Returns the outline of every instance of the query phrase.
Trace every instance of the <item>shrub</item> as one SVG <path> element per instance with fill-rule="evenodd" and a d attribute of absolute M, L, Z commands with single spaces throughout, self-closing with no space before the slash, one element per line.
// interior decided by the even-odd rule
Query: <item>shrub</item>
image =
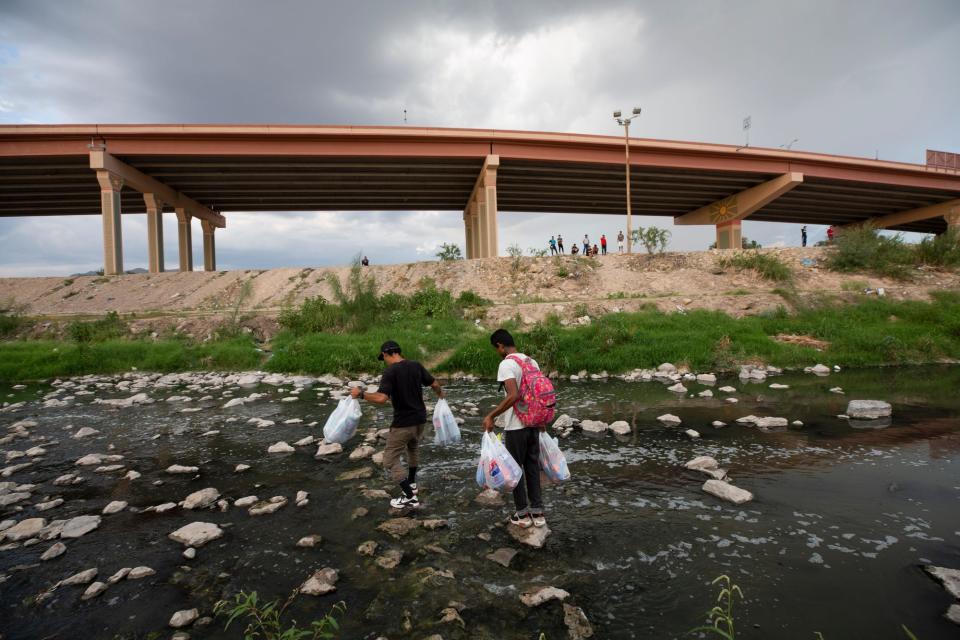
<path fill-rule="evenodd" d="M 419 284 L 419 289 L 409 298 L 409 309 L 417 314 L 429 317 L 445 317 L 450 316 L 456 305 L 452 296 L 448 290 L 441 290 L 437 288 L 434 280 L 430 278 L 423 278 Z"/>
<path fill-rule="evenodd" d="M 461 293 L 457 299 L 457 305 L 464 308 L 488 306 L 493 305 L 491 301 L 483 297 L 471 290 L 466 290 Z"/>
<path fill-rule="evenodd" d="M 460 247 L 455 244 L 442 243 L 440 250 L 435 255 L 442 261 L 454 261 L 463 259 Z"/>
<path fill-rule="evenodd" d="M 533 247 L 528 249 L 529 254 L 533 257 L 537 257 L 539 258 L 546 257 L 548 253 L 548 249 L 540 249 Z"/>
<path fill-rule="evenodd" d="M 116 311 L 110 311 L 101 319 L 87 322 L 77 321 L 71 322 L 67 331 L 72 341 L 80 343 L 99 342 L 124 336 L 127 331 L 126 323 L 121 319 Z"/>
<path fill-rule="evenodd" d="M 4 338 L 13 335 L 23 324 L 23 308 L 17 305 L 12 297 L 0 303 L 0 338 Z"/>
<path fill-rule="evenodd" d="M 753 269 L 764 279 L 779 282 L 790 282 L 793 278 L 793 273 L 789 266 L 775 255 L 762 253 L 755 251 L 749 251 L 719 258 L 719 265 L 723 268 Z"/>
<path fill-rule="evenodd" d="M 914 249 L 917 262 L 924 265 L 942 267 L 955 267 L 960 265 L 960 232 L 950 228 L 944 233 L 932 237 L 924 238 Z"/>
<path fill-rule="evenodd" d="M 633 242 L 643 244 L 650 255 L 653 255 L 655 251 L 663 254 L 671 236 L 671 231 L 655 227 L 639 227 L 632 231 L 632 238 Z"/>
<path fill-rule="evenodd" d="M 326 640 L 334 638 L 339 634 L 340 625 L 335 617 L 346 610 L 346 605 L 342 602 L 335 604 L 328 613 L 305 628 L 298 627 L 296 620 L 285 621 L 287 610 L 300 592 L 297 588 L 282 605 L 278 599 L 265 603 L 260 602 L 256 591 L 249 593 L 242 591 L 235 595 L 232 602 L 225 600 L 218 601 L 213 608 L 216 616 L 226 616 L 225 630 L 237 619 L 245 620 L 244 638 L 262 638 L 266 640 Z"/>
<path fill-rule="evenodd" d="M 279 319 L 280 326 L 290 330 L 299 335 L 340 329 L 343 324 L 343 315 L 340 308 L 330 304 L 321 296 L 306 298 L 298 309 L 286 308 L 282 310 Z"/>
<path fill-rule="evenodd" d="M 828 269 L 840 272 L 868 271 L 883 276 L 903 279 L 909 275 L 909 268 L 914 262 L 913 252 L 909 246 L 904 243 L 901 234 L 890 236 L 881 235 L 875 228 L 867 226 L 840 229 L 836 236 L 834 244 L 825 262 Z"/>

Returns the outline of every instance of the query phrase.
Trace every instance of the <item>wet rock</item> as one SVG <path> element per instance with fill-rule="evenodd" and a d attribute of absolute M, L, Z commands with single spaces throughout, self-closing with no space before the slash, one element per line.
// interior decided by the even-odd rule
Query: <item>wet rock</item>
<path fill-rule="evenodd" d="M 799 428 L 804 427 L 804 423 L 799 420 L 795 420 L 790 423 L 792 425 L 791 426 Z"/>
<path fill-rule="evenodd" d="M 380 489 L 365 489 L 360 492 L 362 496 L 367 499 L 377 499 L 375 500 L 389 499 L 391 495 L 384 490 Z"/>
<path fill-rule="evenodd" d="M 191 510 L 196 509 L 200 509 L 212 506 L 220 497 L 219 491 L 215 488 L 209 487 L 189 494 L 180 505 L 185 509 Z"/>
<path fill-rule="evenodd" d="M 361 479 L 370 479 L 373 475 L 373 469 L 369 467 L 362 467 L 362 468 L 341 473 L 336 478 L 337 481 L 347 481 Z"/>
<path fill-rule="evenodd" d="M 579 425 L 584 432 L 593 433 L 602 433 L 606 431 L 608 427 L 607 423 L 595 420 L 582 420 Z"/>
<path fill-rule="evenodd" d="M 329 443 L 321 442 L 315 454 L 315 458 L 320 458 L 325 456 L 337 454 L 342 452 L 344 447 L 339 443 Z"/>
<path fill-rule="evenodd" d="M 85 515 L 72 518 L 65 523 L 60 534 L 60 538 L 78 538 L 98 528 L 101 522 L 101 517 L 98 515 Z"/>
<path fill-rule="evenodd" d="M 461 628 L 465 628 L 465 623 L 459 614 L 459 611 L 454 607 L 447 607 L 441 610 L 441 617 L 439 621 L 440 624 L 453 623 L 460 624 Z M 431 640 L 431 638 L 439 640 L 443 640 L 442 636 L 437 634 L 426 639 Z"/>
<path fill-rule="evenodd" d="M 127 577 L 132 580 L 135 579 L 139 579 L 150 576 L 156 574 L 156 571 L 149 567 L 143 566 L 139 566 L 131 569 Z"/>
<path fill-rule="evenodd" d="M 399 565 L 403 558 L 403 551 L 396 549 L 390 549 L 385 552 L 375 560 L 376 564 L 382 568 L 390 570 L 395 568 Z"/>
<path fill-rule="evenodd" d="M 698 394 L 699 397 L 706 398 L 712 398 L 714 394 L 711 390 L 707 389 L 702 391 Z"/>
<path fill-rule="evenodd" d="M 753 500 L 753 494 L 747 491 L 721 480 L 715 479 L 708 479 L 702 487 L 705 492 L 738 505 L 748 502 Z"/>
<path fill-rule="evenodd" d="M 399 538 L 406 535 L 421 526 L 421 522 L 412 518 L 401 517 L 388 520 L 380 524 L 377 529 L 395 538 Z"/>
<path fill-rule="evenodd" d="M 715 384 L 717 381 L 716 375 L 712 374 L 697 374 L 696 377 L 696 381 L 702 384 Z"/>
<path fill-rule="evenodd" d="M 102 582 L 94 582 L 89 585 L 82 595 L 80 600 L 86 600 L 91 599 L 101 594 L 106 590 L 108 585 Z"/>
<path fill-rule="evenodd" d="M 128 576 L 132 570 L 129 566 L 116 571 L 109 579 L 108 577 L 107 583 L 111 585 L 115 584 L 122 580 Z"/>
<path fill-rule="evenodd" d="M 67 486 L 77 484 L 82 482 L 82 478 L 73 473 L 69 473 L 60 476 L 54 480 L 52 484 L 59 486 Z"/>
<path fill-rule="evenodd" d="M 5 495 L 0 495 L 0 508 L 10 506 L 27 499 L 31 497 L 31 494 L 27 492 L 16 492 L 12 493 L 9 493 Z"/>
<path fill-rule="evenodd" d="M 351 514 L 351 519 L 355 520 L 356 519 L 364 517 L 370 513 L 368 509 L 364 507 L 356 507 Z"/>
<path fill-rule="evenodd" d="M 672 414 L 662 414 L 664 415 L 658 416 L 657 420 L 667 426 L 676 426 L 682 423 L 679 417 Z"/>
<path fill-rule="evenodd" d="M 336 591 L 335 585 L 339 578 L 338 573 L 335 569 L 326 567 L 315 572 L 300 588 L 300 592 L 307 595 L 321 596 Z"/>
<path fill-rule="evenodd" d="M 46 561 L 54 559 L 62 555 L 66 552 L 67 548 L 62 542 L 56 542 L 47 549 L 40 557 L 41 561 Z"/>
<path fill-rule="evenodd" d="M 446 528 L 448 525 L 448 521 L 445 519 L 426 519 L 421 522 L 424 529 L 430 530 L 434 530 L 442 528 Z"/>
<path fill-rule="evenodd" d="M 552 586 L 548 586 L 533 591 L 521 593 L 519 598 L 524 605 L 530 608 L 536 607 L 552 600 L 559 600 L 561 602 L 570 596 L 569 592 Z"/>
<path fill-rule="evenodd" d="M 956 569 L 926 565 L 923 568 L 926 573 L 942 584 L 947 591 L 955 598 L 960 600 L 960 569 Z"/>
<path fill-rule="evenodd" d="M 581 608 L 564 603 L 563 605 L 564 615 L 564 623 L 568 630 L 568 638 L 571 640 L 583 640 L 587 638 L 593 637 L 594 633 L 592 626 Z"/>
<path fill-rule="evenodd" d="M 725 398 L 725 402 L 733 404 L 738 403 L 738 399 L 733 397 L 727 397 L 729 398 Z"/>
<path fill-rule="evenodd" d="M 249 515 L 256 516 L 270 514 L 274 513 L 287 504 L 288 499 L 282 496 L 275 496 L 266 501 L 260 502 L 253 506 L 248 511 Z"/>
<path fill-rule="evenodd" d="M 754 424 L 757 428 L 764 429 L 785 427 L 788 426 L 788 421 L 786 418 L 778 417 L 759 417 L 754 420 Z"/>
<path fill-rule="evenodd" d="M 71 436 L 75 439 L 80 439 L 96 435 L 96 434 L 101 433 L 96 429 L 89 427 L 83 427 Z"/>
<path fill-rule="evenodd" d="M 142 474 L 134 470 L 130 470 L 121 478 L 126 480 L 131 481 L 135 480 L 141 477 Z"/>
<path fill-rule="evenodd" d="M 728 425 L 724 422 L 718 420 L 711 423 L 711 426 L 718 429 L 726 426 Z"/>
<path fill-rule="evenodd" d="M 322 536 L 319 534 L 313 534 L 302 537 L 298 540 L 296 544 L 297 547 L 306 548 L 313 548 L 321 544 L 322 540 Z"/>
<path fill-rule="evenodd" d="M 845 394 L 844 390 L 840 387 L 833 387 L 828 390 L 832 393 L 843 395 Z"/>
<path fill-rule="evenodd" d="M 293 446 L 307 446 L 312 445 L 316 441 L 315 437 L 311 435 L 312 436 L 307 436 L 295 442 Z"/>
<path fill-rule="evenodd" d="M 234 506 L 240 508 L 247 508 L 256 503 L 260 499 L 255 495 L 251 495 L 234 500 Z"/>
<path fill-rule="evenodd" d="M 804 369 L 804 372 L 811 373 L 820 376 L 825 376 L 831 374 L 831 369 L 823 364 L 817 364 L 816 366 L 810 367 Z"/>
<path fill-rule="evenodd" d="M 506 529 L 510 536 L 514 538 L 516 541 L 537 549 L 542 548 L 551 532 L 548 526 L 539 527 L 533 526 L 525 529 L 513 524 L 507 524 Z"/>
<path fill-rule="evenodd" d="M 617 435 L 626 435 L 630 433 L 632 429 L 629 423 L 621 420 L 622 421 L 616 421 L 612 423 L 608 426 L 608 429 Z"/>
<path fill-rule="evenodd" d="M 169 626 L 176 628 L 182 628 L 190 625 L 198 619 L 199 615 L 199 611 L 195 608 L 193 609 L 176 611 L 172 616 L 169 622 Z"/>
<path fill-rule="evenodd" d="M 510 548 L 504 547 L 486 555 L 486 559 L 493 561 L 505 567 L 509 567 L 511 562 L 518 552 L 517 550 Z"/>
<path fill-rule="evenodd" d="M 359 460 L 367 458 L 373 455 L 377 451 L 374 447 L 366 445 L 360 445 L 349 454 L 349 460 Z"/>
<path fill-rule="evenodd" d="M 176 509 L 178 505 L 175 503 L 169 502 L 147 508 L 146 511 L 153 511 L 159 514 Z"/>
<path fill-rule="evenodd" d="M 298 491 L 295 497 L 295 503 L 297 507 L 303 507 L 307 505 L 309 501 L 308 498 L 309 495 L 308 492 L 300 490 L 302 491 Z"/>
<path fill-rule="evenodd" d="M 670 363 L 663 363 L 657 367 L 657 372 L 661 374 L 667 375 L 674 374 L 678 371 L 676 366 Z"/>
<path fill-rule="evenodd" d="M 377 542 L 372 540 L 370 541 L 366 541 L 359 545 L 357 549 L 357 553 L 362 556 L 373 557 L 376 553 L 379 546 Z"/>
<path fill-rule="evenodd" d="M 718 462 L 713 457 L 707 456 L 698 456 L 689 461 L 684 465 L 687 469 L 700 471 L 713 469 L 717 469 L 719 466 Z"/>
<path fill-rule="evenodd" d="M 267 451 L 272 454 L 279 453 L 290 453 L 295 451 L 295 448 L 291 446 L 285 441 L 280 441 L 270 446 Z"/>
<path fill-rule="evenodd" d="M 578 421 L 572 418 L 568 414 L 563 414 L 556 419 L 552 426 L 555 430 L 567 429 L 575 426 Z"/>
<path fill-rule="evenodd" d="M 245 471 L 250 469 L 251 467 L 250 465 L 244 464 L 240 463 L 242 464 L 237 464 L 234 471 L 236 473 L 241 473 Z"/>
<path fill-rule="evenodd" d="M 777 390 L 781 390 L 790 389 L 789 385 L 777 383 L 776 383 L 769 385 L 770 390 L 771 389 Z"/>
<path fill-rule="evenodd" d="M 504 499 L 502 495 L 495 490 L 488 488 L 484 488 L 474 500 L 477 503 L 487 507 L 498 507 L 504 505 Z"/>
<path fill-rule="evenodd" d="M 98 572 L 98 568 L 92 568 L 77 573 L 61 581 L 58 586 L 70 586 L 87 584 L 94 580 Z"/>
<path fill-rule="evenodd" d="M 121 511 L 125 509 L 128 505 L 127 501 L 113 501 L 106 505 L 102 511 L 102 514 L 107 515 L 113 514 Z"/>
<path fill-rule="evenodd" d="M 188 524 L 173 532 L 168 537 L 172 540 L 189 547 L 201 547 L 209 542 L 220 538 L 223 534 L 223 530 L 213 523 L 201 522 L 198 521 Z"/>
<path fill-rule="evenodd" d="M 85 466 L 100 465 L 104 460 L 105 456 L 98 454 L 88 454 L 76 460 L 75 464 L 79 466 Z"/>
<path fill-rule="evenodd" d="M 184 550 L 183 554 L 182 554 L 185 559 L 191 560 L 196 557 L 196 549 L 192 547 L 188 547 L 188 548 Z"/>
<path fill-rule="evenodd" d="M 117 464 L 111 465 L 97 467 L 94 471 L 96 473 L 109 473 L 117 471 L 122 471 L 125 467 L 121 464 Z"/>
<path fill-rule="evenodd" d="M 738 390 L 734 387 L 730 386 L 723 386 L 718 389 L 718 391 L 725 393 L 736 393 L 737 391 Z"/>
<path fill-rule="evenodd" d="M 371 457 L 371 461 L 376 465 L 382 465 L 384 455 L 384 451 L 379 451 Z"/>
<path fill-rule="evenodd" d="M 673 393 L 684 394 L 689 390 L 681 383 L 677 383 L 673 385 L 668 387 L 667 386 L 667 390 L 673 392 Z"/>
<path fill-rule="evenodd" d="M 193 474 L 199 472 L 199 468 L 195 466 L 187 466 L 175 464 L 168 467 L 165 471 L 170 474 Z"/>
<path fill-rule="evenodd" d="M 684 433 L 688 437 L 692 439 L 699 439 L 700 437 L 700 433 L 695 430 L 691 429 L 687 429 Z"/>
<path fill-rule="evenodd" d="M 890 417 L 892 413 L 892 408 L 890 404 L 884 401 L 870 400 L 851 400 L 848 405 L 845 413 L 851 418 L 860 419 L 874 419 Z"/>

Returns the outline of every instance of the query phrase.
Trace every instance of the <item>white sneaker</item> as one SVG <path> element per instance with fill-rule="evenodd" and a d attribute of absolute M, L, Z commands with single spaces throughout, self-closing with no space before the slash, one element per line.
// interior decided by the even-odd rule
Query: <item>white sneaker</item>
<path fill-rule="evenodd" d="M 417 483 L 411 483 L 410 485 L 411 491 L 414 496 L 418 496 L 418 488 Z"/>
<path fill-rule="evenodd" d="M 404 495 L 400 497 L 392 499 L 390 502 L 391 507 L 398 509 L 407 508 L 418 508 L 420 505 L 417 495 L 408 498 Z"/>
<path fill-rule="evenodd" d="M 532 521 L 534 526 L 539 528 L 546 526 L 546 521 L 543 513 L 537 514 L 531 514 Z"/>

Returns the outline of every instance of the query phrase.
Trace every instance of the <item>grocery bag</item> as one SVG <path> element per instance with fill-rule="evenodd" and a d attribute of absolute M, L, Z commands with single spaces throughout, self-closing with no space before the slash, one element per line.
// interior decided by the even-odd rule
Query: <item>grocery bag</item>
<path fill-rule="evenodd" d="M 329 417 L 323 429 L 324 440 L 330 443 L 338 443 L 343 444 L 355 435 L 361 415 L 361 410 L 359 402 L 351 397 L 341 399 L 337 407 Z"/>
<path fill-rule="evenodd" d="M 434 444 L 445 446 L 459 442 L 461 437 L 459 427 L 453 414 L 446 400 L 441 398 L 436 404 L 433 414 L 432 420 L 435 430 Z"/>
<path fill-rule="evenodd" d="M 520 481 L 522 476 L 522 469 L 512 457 L 498 437 L 489 432 L 485 432 L 482 440 L 480 461 L 478 465 L 477 478 L 478 483 L 491 489 L 499 491 L 512 491 Z M 481 483 L 481 472 L 483 477 L 483 482 Z"/>
<path fill-rule="evenodd" d="M 560 482 L 569 480 L 570 474 L 567 463 L 556 438 L 552 438 L 543 430 L 539 435 L 539 441 L 540 453 L 539 457 L 541 469 L 551 482 Z"/>

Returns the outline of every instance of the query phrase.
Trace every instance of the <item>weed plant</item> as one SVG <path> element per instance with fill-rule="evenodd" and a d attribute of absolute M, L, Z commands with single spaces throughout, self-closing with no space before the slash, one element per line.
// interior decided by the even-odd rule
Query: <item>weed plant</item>
<path fill-rule="evenodd" d="M 838 232 L 834 243 L 824 262 L 829 270 L 840 272 L 870 272 L 880 276 L 898 279 L 905 279 L 910 275 L 911 267 L 918 262 L 914 248 L 904 242 L 900 234 L 890 236 L 881 234 L 875 229 L 867 226 L 842 229 Z M 933 251 L 930 244 L 925 251 Z M 942 244 L 937 244 L 938 251 L 942 248 Z"/>
<path fill-rule="evenodd" d="M 767 280 L 784 283 L 790 283 L 793 279 L 793 273 L 790 267 L 775 255 L 752 250 L 748 250 L 731 256 L 724 256 L 719 258 L 718 262 L 721 268 L 752 269 L 761 277 Z"/>
<path fill-rule="evenodd" d="M 227 618 L 224 629 L 228 630 L 231 624 L 238 619 L 246 623 L 243 633 L 245 639 L 261 638 L 265 640 L 328 640 L 338 637 L 340 626 L 336 616 L 345 613 L 346 605 L 342 602 L 333 605 L 330 611 L 319 619 L 311 622 L 308 627 L 301 628 L 294 619 L 287 620 L 289 607 L 293 604 L 300 590 L 296 588 L 282 605 L 279 599 L 264 603 L 260 601 L 256 591 L 249 593 L 242 591 L 234 596 L 233 601 L 223 600 L 217 602 L 214 607 L 215 616 Z"/>

